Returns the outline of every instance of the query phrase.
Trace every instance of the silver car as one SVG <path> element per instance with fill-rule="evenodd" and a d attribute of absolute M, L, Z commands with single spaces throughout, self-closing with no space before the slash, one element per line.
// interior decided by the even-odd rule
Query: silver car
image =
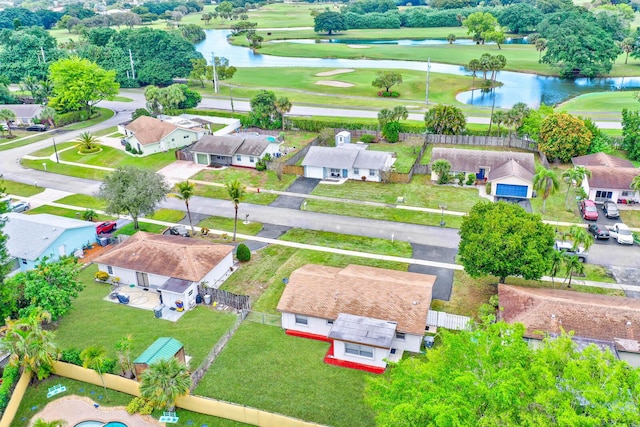
<path fill-rule="evenodd" d="M 619 210 L 615 202 L 611 201 L 613 200 L 609 200 L 604 202 L 602 208 L 607 218 L 618 218 L 620 217 Z"/>
<path fill-rule="evenodd" d="M 14 203 L 10 206 L 10 210 L 13 212 L 22 212 L 26 211 L 30 208 L 30 204 L 28 202 L 24 202 L 20 201 L 21 202 Z"/>

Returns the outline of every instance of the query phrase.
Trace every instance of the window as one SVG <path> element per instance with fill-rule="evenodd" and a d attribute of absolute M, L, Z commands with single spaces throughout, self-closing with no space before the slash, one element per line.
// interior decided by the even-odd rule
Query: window
<path fill-rule="evenodd" d="M 397 332 L 396 333 L 396 339 L 399 340 L 404 341 L 405 339 L 405 333 Z"/>
<path fill-rule="evenodd" d="M 359 170 L 358 168 L 354 168 L 353 171 L 354 175 L 358 175 L 359 174 Z"/>
<path fill-rule="evenodd" d="M 329 325 L 329 326 L 334 324 L 334 321 L 332 320 L 327 320 L 327 325 Z"/>
<path fill-rule="evenodd" d="M 190 137 L 190 135 L 185 135 L 184 134 L 183 139 L 189 139 Z"/>
<path fill-rule="evenodd" d="M 251 163 L 254 163 L 254 157 L 252 156 L 250 156 L 249 159 Z"/>
<path fill-rule="evenodd" d="M 622 191 L 621 197 L 633 197 L 635 193 L 634 191 Z"/>
<path fill-rule="evenodd" d="M 113 274 L 113 270 L 112 266 L 107 266 L 107 270 L 108 274 L 111 274 L 109 275 Z"/>
<path fill-rule="evenodd" d="M 193 294 L 193 289 L 191 289 L 188 294 L 188 296 L 194 295 Z"/>
<path fill-rule="evenodd" d="M 357 356 L 362 357 L 373 359 L 374 355 L 374 348 L 362 345 L 349 343 L 345 343 L 345 354 L 353 355 Z"/>
<path fill-rule="evenodd" d="M 372 176 L 376 176 L 376 170 L 372 169 L 369 170 L 369 175 Z"/>
<path fill-rule="evenodd" d="M 295 323 L 299 325 L 308 325 L 308 320 L 307 316 L 300 315 L 296 314 L 295 317 Z"/>
<path fill-rule="evenodd" d="M 21 258 L 21 260 L 22 264 L 26 265 L 27 264 L 27 260 L 23 258 Z"/>
<path fill-rule="evenodd" d="M 242 160 L 242 156 L 241 155 L 237 155 L 236 157 L 237 161 L 241 161 Z"/>
<path fill-rule="evenodd" d="M 175 140 L 176 139 L 172 138 L 171 141 L 174 142 Z"/>

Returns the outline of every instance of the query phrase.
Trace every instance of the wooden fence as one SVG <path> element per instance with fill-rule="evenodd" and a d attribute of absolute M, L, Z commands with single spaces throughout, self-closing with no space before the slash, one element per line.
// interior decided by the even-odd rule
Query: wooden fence
<path fill-rule="evenodd" d="M 191 151 L 191 149 L 194 144 L 190 145 L 182 148 L 175 151 L 175 156 L 177 160 L 192 161 L 194 161 L 194 155 Z"/>
<path fill-rule="evenodd" d="M 537 151 L 537 145 L 535 141 L 527 139 L 522 139 L 512 135 L 508 137 L 497 137 L 466 135 L 445 135 L 427 134 L 425 138 L 427 143 L 434 144 L 470 145 L 479 146 L 516 148 L 531 151 Z"/>
<path fill-rule="evenodd" d="M 291 165 L 284 165 L 282 171 L 285 174 L 290 174 L 294 175 L 303 176 L 304 174 L 304 168 L 303 166 Z"/>
<path fill-rule="evenodd" d="M 220 305 L 228 306 L 243 312 L 243 317 L 246 316 L 246 312 L 250 311 L 251 309 L 250 297 L 246 295 L 238 295 L 224 290 L 206 287 L 198 285 L 200 295 L 210 295 L 212 302 L 216 302 Z"/>

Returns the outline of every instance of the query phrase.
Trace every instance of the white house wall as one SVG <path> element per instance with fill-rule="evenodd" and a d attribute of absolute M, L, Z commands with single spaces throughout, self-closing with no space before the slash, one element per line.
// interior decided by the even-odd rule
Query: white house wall
<path fill-rule="evenodd" d="M 387 363 L 383 360 L 389 358 L 389 350 L 375 347 L 367 346 L 373 350 L 374 358 L 364 357 L 345 353 L 345 343 L 334 339 L 334 353 L 333 351 L 334 358 L 341 360 L 378 367 L 386 368 Z"/>
<path fill-rule="evenodd" d="M 120 282 L 124 285 L 133 285 L 138 286 L 137 281 L 136 271 L 134 270 L 126 269 L 114 266 L 111 266 L 113 273 L 109 275 L 113 278 L 114 277 L 120 277 Z M 157 288 L 163 285 L 170 277 L 147 273 L 148 276 L 149 288 Z M 98 264 L 99 271 L 103 271 L 108 272 L 108 266 L 104 264 Z"/>
<path fill-rule="evenodd" d="M 308 178 L 320 179 L 324 179 L 324 170 L 322 167 L 306 166 L 304 167 L 305 173 L 304 171 L 304 176 Z"/>
<path fill-rule="evenodd" d="M 233 265 L 233 253 L 231 252 L 206 275 L 202 280 L 208 282 L 208 287 L 219 288 L 222 283 L 220 280 L 222 278 L 228 273 Z"/>
<path fill-rule="evenodd" d="M 161 290 L 162 299 L 162 303 L 167 307 L 176 307 L 176 301 L 179 300 L 183 302 L 184 309 L 188 310 L 195 307 L 196 303 L 197 287 L 197 283 L 193 283 L 182 293 L 178 293 L 170 291 L 165 290 Z"/>
<path fill-rule="evenodd" d="M 257 156 L 241 155 L 235 154 L 232 157 L 232 166 L 246 167 L 255 168 L 257 162 L 261 159 Z"/>
<path fill-rule="evenodd" d="M 489 181 L 491 182 L 492 195 L 497 194 L 497 185 L 500 184 L 527 186 L 527 198 L 532 198 L 532 183 L 519 177 L 513 176 L 509 176 L 498 179 Z"/>

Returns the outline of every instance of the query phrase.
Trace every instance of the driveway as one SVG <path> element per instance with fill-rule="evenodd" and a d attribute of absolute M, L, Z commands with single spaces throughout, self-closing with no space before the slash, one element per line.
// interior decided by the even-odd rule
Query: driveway
<path fill-rule="evenodd" d="M 309 194 L 313 191 L 320 181 L 321 180 L 302 177 L 298 177 L 289 187 L 286 191 L 294 193 Z M 299 210 L 305 199 L 304 197 L 297 197 L 282 195 L 269 205 L 269 206 Z"/>
<path fill-rule="evenodd" d="M 450 269 L 411 264 L 407 270 L 410 272 L 435 275 L 437 278 L 432 293 L 432 299 L 447 301 L 451 298 L 454 271 Z M 443 248 L 443 247 L 412 243 L 413 254 L 412 257 L 416 259 L 435 261 L 446 263 L 455 263 L 455 259 L 457 254 L 457 249 L 453 248 Z"/>

